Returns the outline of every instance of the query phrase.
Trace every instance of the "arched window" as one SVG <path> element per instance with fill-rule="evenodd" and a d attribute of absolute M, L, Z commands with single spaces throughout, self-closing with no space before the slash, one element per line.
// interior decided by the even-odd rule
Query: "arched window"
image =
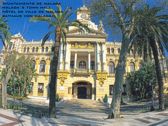
<path fill-rule="evenodd" d="M 118 53 L 120 53 L 120 48 L 118 48 Z"/>
<path fill-rule="evenodd" d="M 91 70 L 94 70 L 95 68 L 95 62 L 93 61 L 91 61 Z"/>
<path fill-rule="evenodd" d="M 32 50 L 32 52 L 35 52 L 35 47 L 33 47 Z"/>
<path fill-rule="evenodd" d="M 135 70 L 135 65 L 132 61 L 130 64 L 130 72 L 134 72 Z"/>
<path fill-rule="evenodd" d="M 110 54 L 110 48 L 107 48 L 107 53 Z"/>
<path fill-rule="evenodd" d="M 109 72 L 110 74 L 115 73 L 115 64 L 111 61 L 110 60 L 109 67 Z"/>
<path fill-rule="evenodd" d="M 46 47 L 46 52 L 48 52 L 48 47 Z"/>
<path fill-rule="evenodd" d="M 73 69 L 74 67 L 74 61 L 70 61 L 70 68 Z"/>
<path fill-rule="evenodd" d="M 32 63 L 32 68 L 35 69 L 36 62 L 33 60 Z"/>
<path fill-rule="evenodd" d="M 24 47 L 24 52 L 26 52 L 26 47 Z"/>
<path fill-rule="evenodd" d="M 111 51 L 113 55 L 114 53 L 114 48 L 111 48 Z"/>
<path fill-rule="evenodd" d="M 41 52 L 44 52 L 44 48 L 43 46 Z"/>
<path fill-rule="evenodd" d="M 130 50 L 130 55 L 133 55 L 133 49 Z"/>
<path fill-rule="evenodd" d="M 38 47 L 36 47 L 36 52 L 38 52 Z"/>
<path fill-rule="evenodd" d="M 40 73 L 44 73 L 45 72 L 45 68 L 46 64 L 44 60 L 43 59 L 40 63 L 39 73 L 40 71 Z"/>
<path fill-rule="evenodd" d="M 29 52 L 29 46 L 27 49 L 27 52 Z"/>
<path fill-rule="evenodd" d="M 86 62 L 84 61 L 80 61 L 79 64 L 79 68 L 82 69 L 86 69 Z"/>

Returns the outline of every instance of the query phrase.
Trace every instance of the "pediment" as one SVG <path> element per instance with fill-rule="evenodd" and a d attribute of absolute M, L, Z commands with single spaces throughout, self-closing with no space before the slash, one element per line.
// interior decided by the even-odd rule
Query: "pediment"
<path fill-rule="evenodd" d="M 67 34 L 68 35 L 100 35 L 105 37 L 107 35 L 101 31 L 93 29 L 88 28 L 90 29 L 88 30 L 81 30 L 78 28 L 77 28 L 73 27 L 75 28 L 70 29 Z"/>

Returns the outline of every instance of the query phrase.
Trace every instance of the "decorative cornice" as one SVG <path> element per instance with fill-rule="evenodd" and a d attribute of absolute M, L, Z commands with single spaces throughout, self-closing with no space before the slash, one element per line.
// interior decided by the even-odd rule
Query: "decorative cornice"
<path fill-rule="evenodd" d="M 102 38 L 106 39 L 106 35 L 96 35 L 82 34 L 67 34 L 67 38 Z"/>

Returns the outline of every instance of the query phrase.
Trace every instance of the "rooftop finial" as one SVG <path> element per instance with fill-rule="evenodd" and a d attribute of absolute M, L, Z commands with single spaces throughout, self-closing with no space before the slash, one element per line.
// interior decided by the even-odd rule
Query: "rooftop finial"
<path fill-rule="evenodd" d="M 99 26 L 98 27 L 99 31 L 104 32 L 103 22 L 100 20 L 99 22 Z"/>

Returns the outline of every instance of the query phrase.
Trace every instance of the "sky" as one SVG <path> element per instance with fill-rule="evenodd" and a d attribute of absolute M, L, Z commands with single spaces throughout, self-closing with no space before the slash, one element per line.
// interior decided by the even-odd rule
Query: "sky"
<path fill-rule="evenodd" d="M 37 40 L 41 40 L 47 32 L 48 28 L 48 27 L 47 23 L 37 22 L 39 23 L 30 22 L 30 19 L 26 17 L 27 18 L 20 18 L 12 17 L 8 17 L 7 20 L 8 24 L 10 28 L 10 32 L 13 34 L 21 33 L 22 36 L 28 41 Z M 63 9 L 63 10 L 67 7 L 72 7 L 73 12 L 74 11 L 78 8 L 82 6 L 83 6 L 84 2 L 83 2 L 84 0 L 6 0 L 6 2 L 31 2 L 29 1 L 33 2 L 35 1 L 35 2 L 39 1 L 44 2 L 60 2 Z M 121 41 L 121 35 L 118 33 L 112 33 L 106 29 L 105 30 L 105 31 L 108 35 L 107 41 Z M 75 20 L 76 18 L 76 14 L 74 14 L 73 16 L 72 14 L 71 20 Z M 151 5 L 155 0 L 148 0 Z M 2 44 L 0 42 L 0 48 L 2 48 Z M 99 21 L 96 21 L 96 23 L 97 25 Z"/>

